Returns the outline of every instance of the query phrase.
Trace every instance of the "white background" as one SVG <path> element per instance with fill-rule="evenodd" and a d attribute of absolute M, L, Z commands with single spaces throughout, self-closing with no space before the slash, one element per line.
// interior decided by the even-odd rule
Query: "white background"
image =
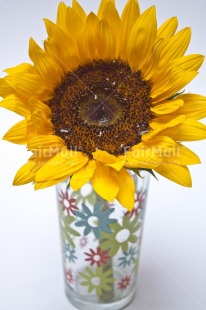
<path fill-rule="evenodd" d="M 205 204 L 206 178 L 206 141 L 188 144 L 201 157 L 202 164 L 191 168 L 193 179 L 193 188 L 189 189 L 181 187 L 159 176 L 159 181 L 151 180 L 146 218 L 136 299 L 126 309 L 157 310 L 199 310 L 206 309 L 206 208 Z M 75 309 L 68 302 L 64 294 L 59 235 L 54 188 L 34 192 L 32 185 L 17 187 L 12 187 L 12 181 L 16 171 L 29 158 L 24 146 L 19 146 L 0 140 L 0 310 L 58 310 Z M 0 73 L 4 68 L 11 67 L 29 60 L 27 55 L 28 41 L 31 36 L 40 43 L 45 37 L 45 33 L 42 18 L 47 17 L 54 21 L 58 0 L 0 0 Z M 156 5 L 159 25 L 167 18 L 178 15 L 179 19 L 179 29 L 188 26 L 192 26 L 192 40 L 188 53 L 206 53 L 206 40 L 205 36 L 206 24 L 206 1 L 198 0 L 194 1 L 182 0 L 140 0 L 142 10 L 154 4 Z M 206 95 L 206 65 L 203 65 L 197 78 L 186 88 L 187 92 L 194 92 Z M 0 109 L 0 137 L 20 118 L 13 113 Z M 91 10 L 96 11 L 99 1 L 88 0 L 81 1 L 87 11 Z M 126 1 L 116 0 L 120 12 Z"/>

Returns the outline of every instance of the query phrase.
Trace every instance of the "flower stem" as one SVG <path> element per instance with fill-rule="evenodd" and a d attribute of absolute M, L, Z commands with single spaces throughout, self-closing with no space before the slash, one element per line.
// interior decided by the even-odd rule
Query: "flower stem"
<path fill-rule="evenodd" d="M 99 296 L 99 301 L 103 303 L 111 303 L 114 297 L 114 284 L 113 282 L 108 284 L 110 288 L 110 290 L 108 291 L 103 290 L 101 296 Z M 110 276 L 112 278 L 114 278 L 113 263 L 112 258 L 111 258 L 107 260 L 107 263 L 102 266 L 103 270 L 103 273 L 108 272 L 106 271 L 112 270 L 112 272 Z M 97 201 L 100 203 L 101 207 L 101 212 L 102 212 L 106 211 L 109 207 L 108 202 L 102 198 L 98 195 L 97 196 Z M 101 244 L 105 241 L 103 238 L 100 238 L 99 243 L 100 248 L 101 248 Z"/>

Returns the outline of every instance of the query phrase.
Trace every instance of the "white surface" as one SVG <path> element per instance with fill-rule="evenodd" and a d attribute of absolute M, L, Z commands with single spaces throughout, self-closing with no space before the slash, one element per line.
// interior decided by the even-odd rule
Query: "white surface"
<path fill-rule="evenodd" d="M 205 246 L 206 228 L 205 184 L 206 176 L 206 142 L 190 143 L 192 149 L 199 154 L 202 160 L 202 165 L 192 167 L 193 189 L 185 189 L 162 178 L 157 181 L 151 180 L 139 275 L 137 296 L 133 303 L 126 308 L 130 310 L 201 310 L 206 309 L 206 250 Z M 42 191 L 34 192 L 32 186 L 15 187 L 11 186 L 14 174 L 27 159 L 27 155 L 24 147 L 14 145 L 0 140 L 0 281 L 0 310 L 58 310 L 71 310 L 75 308 L 69 304 L 64 294 L 58 225 L 54 189 L 49 188 Z M 0 0 L 0 71 L 6 68 L 28 60 L 27 52 L 29 36 L 34 37 L 39 43 L 45 38 L 45 33 L 42 18 L 47 17 L 54 20 L 58 0 Z M 140 0 L 142 10 L 156 3 L 159 24 L 169 17 L 177 15 L 180 21 L 180 28 L 191 25 L 194 35 L 188 52 L 205 54 L 206 48 L 205 30 L 206 26 L 206 1 L 170 0 Z M 206 95 L 206 64 L 201 69 L 199 76 L 185 89 L 189 92 L 196 92 Z M 0 109 L 0 137 L 19 118 L 11 113 Z M 96 10 L 99 1 L 87 0 L 81 0 L 85 8 Z M 115 0 L 121 10 L 125 1 Z"/>

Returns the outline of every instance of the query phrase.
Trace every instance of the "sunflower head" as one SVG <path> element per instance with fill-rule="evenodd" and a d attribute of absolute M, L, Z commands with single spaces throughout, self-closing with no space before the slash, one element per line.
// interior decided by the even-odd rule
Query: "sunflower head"
<path fill-rule="evenodd" d="M 206 139 L 206 126 L 198 121 L 206 115 L 206 97 L 199 95 L 180 92 L 197 74 L 204 57 L 198 54 L 185 55 L 190 41 L 191 32 L 189 27 L 177 31 L 178 22 L 176 17 L 168 19 L 161 25 L 157 26 L 156 11 L 154 5 L 141 13 L 137 0 L 128 0 L 121 14 L 117 10 L 114 0 L 102 0 L 97 14 L 92 12 L 87 14 L 77 1 L 73 0 L 71 7 L 61 2 L 58 8 L 56 23 L 45 18 L 45 24 L 48 35 L 41 48 L 32 38 L 29 43 L 29 54 L 31 61 L 6 70 L 7 75 L 0 80 L 0 95 L 3 99 L 0 106 L 20 114 L 24 118 L 5 134 L 4 139 L 19 144 L 25 144 L 31 153 L 29 160 L 17 173 L 14 180 L 16 186 L 34 181 L 36 189 L 47 187 L 70 178 L 70 186 L 77 191 L 90 180 L 95 191 L 103 198 L 109 201 L 116 199 L 130 211 L 134 205 L 134 183 L 127 169 L 131 169 L 141 174 L 142 169 L 152 170 L 181 185 L 191 186 L 191 178 L 187 165 L 199 163 L 199 158 L 181 142 Z"/>
<path fill-rule="evenodd" d="M 125 147 L 131 147 L 140 142 L 142 133 L 149 130 L 149 122 L 152 118 L 150 91 L 150 86 L 148 82 L 143 80 L 140 71 L 132 72 L 128 65 L 118 60 L 114 60 L 110 62 L 99 60 L 90 64 L 79 67 L 75 72 L 69 72 L 62 83 L 56 90 L 55 96 L 49 101 L 49 105 L 52 111 L 52 122 L 54 126 L 55 134 L 64 140 L 68 148 L 83 152 L 92 158 L 92 154 L 97 149 L 103 150 L 116 156 L 124 154 Z"/>

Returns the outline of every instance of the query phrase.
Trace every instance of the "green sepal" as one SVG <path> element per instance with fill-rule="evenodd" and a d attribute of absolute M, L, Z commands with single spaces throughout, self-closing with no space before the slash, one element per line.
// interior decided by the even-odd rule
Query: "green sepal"
<path fill-rule="evenodd" d="M 140 171 L 139 170 L 141 169 L 133 168 L 129 168 L 129 170 L 133 171 L 138 177 L 142 178 L 141 174 L 140 176 Z M 142 168 L 142 170 L 143 170 L 143 169 Z"/>
<path fill-rule="evenodd" d="M 153 170 L 151 169 L 142 168 L 140 169 L 134 168 L 130 168 L 130 170 L 131 170 L 136 174 L 137 174 L 138 177 L 143 178 L 141 175 L 141 171 L 146 171 L 149 172 L 158 182 L 158 179 L 155 174 Z"/>
<path fill-rule="evenodd" d="M 186 91 L 184 90 L 181 92 L 176 93 L 167 99 L 167 100 L 171 100 L 184 93 Z"/>
<path fill-rule="evenodd" d="M 68 191 L 70 187 L 70 182 L 71 178 L 70 178 L 66 187 L 67 192 Z"/>
<path fill-rule="evenodd" d="M 146 171 L 149 172 L 158 182 L 158 179 L 155 174 L 153 170 L 151 169 L 141 169 L 142 171 Z"/>

